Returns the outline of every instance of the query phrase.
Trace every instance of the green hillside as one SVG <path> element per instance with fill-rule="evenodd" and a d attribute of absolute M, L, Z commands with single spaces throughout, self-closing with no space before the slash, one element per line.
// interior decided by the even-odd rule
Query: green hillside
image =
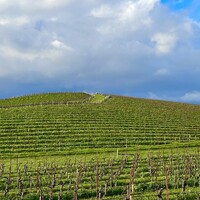
<path fill-rule="evenodd" d="M 39 199 L 39 195 L 44 195 L 47 200 L 51 198 L 60 199 L 74 199 L 77 194 L 79 199 L 96 199 L 96 195 L 102 193 L 103 199 L 123 199 L 128 196 L 134 199 L 157 199 L 158 191 L 162 187 L 166 188 L 163 193 L 163 199 L 167 198 L 168 191 L 171 199 L 196 199 L 200 193 L 200 156 L 199 152 L 200 140 L 200 106 L 187 104 L 169 102 L 99 94 L 91 95 L 83 93 L 51 93 L 47 94 L 33 95 L 0 100 L 0 186 L 2 190 L 2 198 L 8 199 L 12 198 L 21 199 L 23 194 L 23 199 Z M 19 188 L 19 175 L 23 188 Z M 181 185 L 185 180 L 187 190 Z M 52 181 L 57 182 L 50 188 Z M 61 192 L 61 181 L 64 188 Z M 10 192 L 5 192 L 7 187 Z"/>
<path fill-rule="evenodd" d="M 11 107 L 35 105 L 57 104 L 74 103 L 78 103 L 82 102 L 87 101 L 90 96 L 89 94 L 83 93 L 49 93 L 45 94 L 38 94 L 23 96 L 11 98 L 0 100 L 0 107 Z"/>

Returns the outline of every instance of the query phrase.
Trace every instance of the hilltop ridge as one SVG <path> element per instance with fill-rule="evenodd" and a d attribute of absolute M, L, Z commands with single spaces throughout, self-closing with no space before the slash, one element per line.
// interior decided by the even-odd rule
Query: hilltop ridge
<path fill-rule="evenodd" d="M 12 107 L 31 106 L 43 105 L 60 104 L 69 104 L 88 103 L 100 103 L 109 98 L 111 96 L 98 93 L 92 94 L 91 94 L 80 92 L 74 92 L 66 93 L 62 92 L 64 93 L 47 93 L 39 94 L 27 95 L 16 97 L 8 98 L 0 100 L 0 106 L 1 108 L 8 107 Z"/>
<path fill-rule="evenodd" d="M 53 104 L 82 103 L 86 103 L 84 102 L 93 103 L 100 103 L 105 100 L 111 97 L 112 97 L 136 100 L 141 101 L 146 101 L 146 103 L 153 101 L 157 102 L 160 104 L 162 101 L 165 105 L 167 103 L 172 104 L 183 105 L 200 106 L 200 105 L 181 102 L 175 102 L 171 101 L 154 99 L 144 98 L 135 97 L 129 96 L 125 96 L 110 94 L 105 94 L 97 93 L 91 94 L 84 92 L 56 92 L 52 93 L 44 93 L 25 95 L 8 98 L 2 99 L 0 99 L 0 107 L 11 107 L 24 106 L 29 105 L 27 106 L 36 105 L 44 105 Z"/>

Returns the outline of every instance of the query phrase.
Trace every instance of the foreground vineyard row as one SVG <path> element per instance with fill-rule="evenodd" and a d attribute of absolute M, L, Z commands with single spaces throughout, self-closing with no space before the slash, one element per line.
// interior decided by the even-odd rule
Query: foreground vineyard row
<path fill-rule="evenodd" d="M 200 153 L 198 148 L 193 154 L 185 153 L 184 154 L 172 153 L 165 155 L 160 152 L 156 154 L 149 153 L 145 156 L 141 157 L 138 153 L 131 155 L 122 156 L 114 158 L 93 158 L 89 160 L 84 159 L 80 160 L 73 160 L 67 159 L 61 163 L 54 162 L 50 162 L 46 159 L 42 162 L 29 162 L 21 163 L 16 159 L 11 161 L 6 165 L 3 163 L 0 164 L 0 199 L 36 199 L 74 199 L 82 199 L 131 199 L 188 199 L 192 200 L 200 198 Z"/>

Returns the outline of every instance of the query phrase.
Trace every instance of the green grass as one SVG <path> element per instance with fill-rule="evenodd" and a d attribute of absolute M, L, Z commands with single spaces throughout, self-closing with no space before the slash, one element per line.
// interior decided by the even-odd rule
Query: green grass
<path fill-rule="evenodd" d="M 26 192 L 25 199 L 38 199 L 36 188 L 36 174 L 39 169 L 41 174 L 40 177 L 43 183 L 42 187 L 47 200 L 49 193 L 48 185 L 54 172 L 54 170 L 58 181 L 60 176 L 61 171 L 65 171 L 65 175 L 61 179 L 69 186 L 68 180 L 72 180 L 72 188 L 63 192 L 63 198 L 68 199 L 72 199 L 73 189 L 81 163 L 86 162 L 87 167 L 91 165 L 94 167 L 88 167 L 87 172 L 84 176 L 78 194 L 80 199 L 95 199 L 96 192 L 95 185 L 95 179 L 96 173 L 95 169 L 97 158 L 99 161 L 99 169 L 104 173 L 100 179 L 99 186 L 103 188 L 106 180 L 109 181 L 109 177 L 112 174 L 109 167 L 109 160 L 114 160 L 113 169 L 116 173 L 126 154 L 128 161 L 124 166 L 119 176 L 115 178 L 116 185 L 112 187 L 108 186 L 108 194 L 102 199 L 124 199 L 127 185 L 130 181 L 130 172 L 133 160 L 133 155 L 140 153 L 139 167 L 136 170 L 134 199 L 156 199 L 156 191 L 154 186 L 159 183 L 160 188 L 165 182 L 165 173 L 163 169 L 164 166 L 170 166 L 170 155 L 173 155 L 173 172 L 170 177 L 169 183 L 170 187 L 170 199 L 196 199 L 199 194 L 199 184 L 192 186 L 192 181 L 198 182 L 198 175 L 200 172 L 199 152 L 200 140 L 200 106 L 187 104 L 133 98 L 100 94 L 91 95 L 83 93 L 51 93 L 45 94 L 33 95 L 2 100 L 0 102 L 0 175 L 4 164 L 5 168 L 0 180 L 0 186 L 2 190 L 0 194 L 0 199 L 3 199 L 6 182 L 6 178 L 8 178 L 10 162 L 12 163 L 11 176 L 12 182 L 10 191 L 5 199 L 14 198 L 19 198 L 19 189 L 17 185 L 17 178 L 19 175 L 19 170 L 16 170 L 18 162 L 20 174 L 26 187 Z M 152 178 L 149 173 L 149 167 L 148 160 L 150 154 L 151 160 L 154 170 L 158 165 L 158 183 L 155 182 L 155 174 Z M 186 194 L 181 194 L 181 184 L 185 175 L 184 169 L 187 169 L 187 179 L 188 183 Z M 57 200 L 59 188 L 59 182 L 57 181 L 53 194 Z M 28 181 L 28 176 L 33 177 L 33 188 L 30 188 Z M 29 167 L 27 177 L 23 172 L 26 162 Z M 92 189 L 88 188 L 90 185 L 90 177 L 94 178 L 94 185 Z M 66 164 L 70 160 L 72 164 L 67 172 L 66 169 Z M 178 171 L 180 176 L 179 185 L 175 181 Z M 45 167 L 50 175 L 44 173 Z M 192 173 L 188 172 L 195 168 Z M 185 166 L 187 161 L 188 167 Z M 48 162 L 48 165 L 43 163 Z"/>
<path fill-rule="evenodd" d="M 101 103 L 105 100 L 109 98 L 110 96 L 97 93 L 95 94 L 93 94 L 91 98 L 90 103 Z"/>
<path fill-rule="evenodd" d="M 7 107 L 24 106 L 39 105 L 58 104 L 75 103 L 79 103 L 87 101 L 91 96 L 91 95 L 84 93 L 49 93 L 45 94 L 36 94 L 24 96 L 17 97 L 0 100 L 0 107 Z"/>

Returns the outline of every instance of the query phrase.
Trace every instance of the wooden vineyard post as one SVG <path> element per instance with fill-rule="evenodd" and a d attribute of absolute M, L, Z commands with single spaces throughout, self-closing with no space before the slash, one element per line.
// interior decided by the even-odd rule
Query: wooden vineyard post
<path fill-rule="evenodd" d="M 40 193 L 39 200 L 44 200 L 44 196 L 43 195 L 42 189 L 40 189 Z"/>
<path fill-rule="evenodd" d="M 193 174 L 193 169 L 195 169 L 195 167 L 193 161 L 192 156 L 190 156 L 190 160 L 189 171 L 189 177 L 191 178 Z"/>
<path fill-rule="evenodd" d="M 77 180 L 75 184 L 74 189 L 73 200 L 78 200 L 78 193 L 79 185 L 81 181 L 82 175 L 82 164 L 80 164 L 80 166 L 78 174 Z"/>
<path fill-rule="evenodd" d="M 155 174 L 155 170 L 153 164 L 153 158 L 151 156 L 153 155 L 149 154 L 148 155 L 148 159 L 147 157 L 148 161 L 149 173 L 151 178 L 151 182 L 153 182 L 153 178 Z"/>
<path fill-rule="evenodd" d="M 52 177 L 52 181 L 50 187 L 49 185 L 50 191 L 50 196 L 49 200 L 53 200 L 53 189 L 55 186 L 56 181 L 55 178 L 55 173 Z"/>
<path fill-rule="evenodd" d="M 133 194 L 134 190 L 134 184 L 135 170 L 135 164 L 133 161 L 133 163 L 130 174 L 130 184 L 131 190 L 131 194 Z"/>
<path fill-rule="evenodd" d="M 132 200 L 130 189 L 130 183 L 129 186 L 128 184 L 126 189 L 127 191 L 125 200 Z"/>
<path fill-rule="evenodd" d="M 93 180 L 91 176 L 90 178 L 90 189 L 92 192 L 93 184 Z"/>
<path fill-rule="evenodd" d="M 11 173 L 9 171 L 8 177 L 6 179 L 6 187 L 4 193 L 5 198 L 6 196 L 9 191 L 11 183 L 12 182 L 10 176 Z"/>
<path fill-rule="evenodd" d="M 11 178 L 12 169 L 11 166 L 12 166 L 11 159 L 10 160 L 10 165 L 8 173 L 8 176 L 6 178 L 6 187 L 4 191 L 4 194 L 5 198 L 8 192 L 9 192 L 11 183 L 12 183 Z"/>
<path fill-rule="evenodd" d="M 184 178 L 182 185 L 182 192 L 185 192 L 187 183 L 187 179 L 188 169 L 188 159 L 186 159 L 185 169 L 185 173 Z"/>
<path fill-rule="evenodd" d="M 63 188 L 65 184 L 63 181 L 60 181 L 60 185 L 59 183 L 60 187 L 60 190 L 58 196 L 58 200 L 61 199 L 63 191 Z"/>
<path fill-rule="evenodd" d="M 129 199 L 131 200 L 132 198 L 132 196 L 134 192 L 134 185 L 135 173 L 138 166 L 139 154 L 135 154 L 134 161 L 133 159 L 132 166 L 130 172 L 130 178 L 129 191 L 130 195 Z M 127 193 L 128 195 L 128 192 Z"/>
<path fill-rule="evenodd" d="M 157 157 L 156 164 L 156 170 L 155 177 L 156 175 L 155 179 L 157 185 L 158 174 L 159 170 L 159 166 L 158 159 L 160 157 Z"/>
<path fill-rule="evenodd" d="M 169 170 L 167 166 L 165 169 L 166 181 L 166 200 L 169 200 L 169 194 L 168 181 L 168 174 Z"/>
<path fill-rule="evenodd" d="M 37 170 L 36 181 L 36 186 L 35 184 L 36 188 L 37 193 L 38 192 L 39 186 L 39 170 Z"/>
<path fill-rule="evenodd" d="M 170 176 L 170 181 L 172 179 L 173 171 L 173 155 L 171 151 L 170 160 L 170 166 L 169 170 Z"/>
<path fill-rule="evenodd" d="M 78 187 L 76 182 L 74 189 L 73 200 L 78 200 Z"/>
<path fill-rule="evenodd" d="M 178 189 L 179 188 L 179 183 L 180 183 L 180 165 L 177 165 L 176 170 L 177 170 L 177 175 L 176 174 L 177 178 L 176 178 L 176 188 Z M 182 162 L 180 161 L 180 158 L 178 158 L 178 162 Z M 178 154 L 179 155 L 179 154 Z M 179 157 L 180 157 L 180 156 Z"/>
<path fill-rule="evenodd" d="M 21 178 L 20 177 L 19 184 L 19 194 L 21 198 L 21 200 L 23 200 L 24 195 L 23 188 L 24 190 L 24 186 Z"/>
<path fill-rule="evenodd" d="M 99 187 L 98 189 L 99 185 L 99 180 L 98 167 L 98 159 L 96 162 L 96 199 L 100 198 L 99 197 Z"/>
<path fill-rule="evenodd" d="M 107 193 L 107 185 L 108 185 L 106 181 L 105 182 L 104 194 L 106 197 Z"/>
<path fill-rule="evenodd" d="M 110 175 L 109 179 L 110 181 L 110 186 L 112 189 L 113 185 L 113 166 L 114 160 L 109 160 L 109 167 Z"/>

